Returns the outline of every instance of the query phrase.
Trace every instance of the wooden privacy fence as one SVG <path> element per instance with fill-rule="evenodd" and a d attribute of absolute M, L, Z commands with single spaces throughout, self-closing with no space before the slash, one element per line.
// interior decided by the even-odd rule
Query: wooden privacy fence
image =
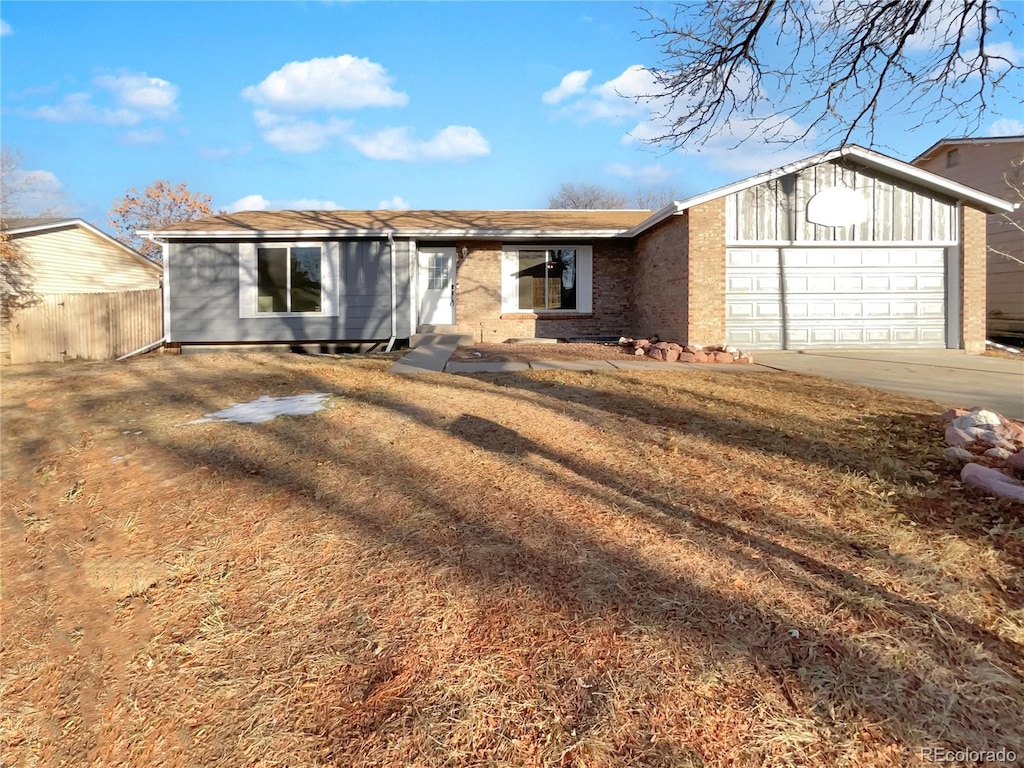
<path fill-rule="evenodd" d="M 111 360 L 159 340 L 163 337 L 162 294 L 160 289 L 107 293 L 77 294 L 59 294 L 43 296 L 32 306 L 15 311 L 9 325 L 10 360 L 12 364 L 22 363 L 75 360 Z"/>

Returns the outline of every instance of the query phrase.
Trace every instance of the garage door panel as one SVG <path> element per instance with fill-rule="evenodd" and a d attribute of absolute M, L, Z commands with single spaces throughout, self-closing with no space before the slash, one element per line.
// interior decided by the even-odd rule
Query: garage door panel
<path fill-rule="evenodd" d="M 883 248 L 817 249 L 795 248 L 780 251 L 785 283 L 785 313 L 780 294 L 780 253 L 778 249 L 745 249 L 740 259 L 727 257 L 727 341 L 738 346 L 776 348 L 864 346 L 945 347 L 945 303 L 944 250 L 940 248 Z M 782 319 L 788 324 L 783 334 Z"/>

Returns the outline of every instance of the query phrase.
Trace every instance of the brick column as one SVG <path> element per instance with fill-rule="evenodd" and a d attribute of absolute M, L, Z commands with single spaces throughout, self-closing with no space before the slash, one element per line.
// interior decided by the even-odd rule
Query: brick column
<path fill-rule="evenodd" d="M 987 222 L 986 213 L 965 203 L 961 207 L 960 230 L 961 234 L 962 274 L 961 284 L 962 296 L 962 346 L 968 353 L 979 354 L 985 351 L 986 325 L 986 293 L 987 249 L 986 230 Z"/>
<path fill-rule="evenodd" d="M 720 197 L 689 209 L 689 250 L 688 315 L 688 341 L 707 345 L 724 343 L 726 334 L 725 309 L 726 282 L 725 277 L 725 197 Z"/>

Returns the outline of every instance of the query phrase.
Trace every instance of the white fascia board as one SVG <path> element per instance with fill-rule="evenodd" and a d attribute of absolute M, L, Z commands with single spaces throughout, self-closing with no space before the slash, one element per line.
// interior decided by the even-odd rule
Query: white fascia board
<path fill-rule="evenodd" d="M 358 230 L 305 230 L 253 231 L 249 230 L 193 231 L 165 231 L 157 232 L 141 230 L 136 233 L 144 237 L 152 236 L 158 239 L 186 239 L 190 240 L 231 239 L 247 240 L 277 238 L 308 239 L 358 237 L 387 237 L 389 232 L 393 237 L 410 238 L 524 238 L 564 239 L 569 238 L 611 238 L 627 235 L 628 229 L 577 230 L 494 229 L 390 230 L 362 229 Z"/>
<path fill-rule="evenodd" d="M 975 203 L 985 209 L 987 213 L 1008 213 L 1016 209 L 1016 204 L 1009 202 L 912 165 L 857 146 L 851 146 L 839 151 L 843 156 L 856 158 L 864 164 L 887 172 L 892 175 L 947 194 L 952 197 Z"/>
<path fill-rule="evenodd" d="M 79 227 L 97 236 L 109 244 L 114 246 L 141 263 L 162 273 L 162 267 L 108 234 L 82 219 L 68 219 L 51 223 L 7 230 L 7 234 L 11 235 L 42 234 L 46 232 Z"/>

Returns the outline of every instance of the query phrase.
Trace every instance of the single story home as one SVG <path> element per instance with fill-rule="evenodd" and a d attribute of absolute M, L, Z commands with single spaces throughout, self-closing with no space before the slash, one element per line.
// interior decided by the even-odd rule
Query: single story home
<path fill-rule="evenodd" d="M 79 359 L 109 359 L 162 338 L 162 268 L 91 224 L 79 218 L 5 218 L 0 226 L 9 246 L 20 256 L 4 265 L 2 277 L 6 305 L 0 321 L 0 361 L 18 363 Z"/>
<path fill-rule="evenodd" d="M 1021 203 L 1024 186 L 1024 135 L 977 138 L 949 138 L 938 141 L 910 162 L 916 166 L 1014 203 Z M 1018 206 L 1015 212 L 991 215 L 987 217 L 988 273 L 986 299 L 988 336 L 1011 336 L 1024 340 L 1024 206 Z"/>
<path fill-rule="evenodd" d="M 684 343 L 729 343 L 746 349 L 836 347 L 943 347 L 982 351 L 985 338 L 985 216 L 1014 209 L 1006 201 L 867 149 L 850 145 L 672 204 L 657 212 L 620 210 L 450 211 L 260 211 L 221 215 L 139 233 L 162 243 L 165 274 L 165 326 L 168 342 L 182 344 L 275 343 L 400 340 L 426 330 L 457 331 L 484 343 L 516 337 L 659 336 Z"/>

